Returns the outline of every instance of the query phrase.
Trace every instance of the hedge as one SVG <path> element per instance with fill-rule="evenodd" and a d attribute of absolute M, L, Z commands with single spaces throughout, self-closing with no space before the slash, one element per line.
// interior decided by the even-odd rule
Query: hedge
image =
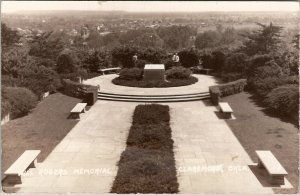
<path fill-rule="evenodd" d="M 75 82 L 68 79 L 64 79 L 62 80 L 63 88 L 63 92 L 67 95 L 78 98 L 82 99 L 85 101 L 87 101 L 88 105 L 92 105 L 97 101 L 98 87 L 89 85 L 87 85 Z"/>
<path fill-rule="evenodd" d="M 242 92 L 247 84 L 247 80 L 245 79 L 240 79 L 238 80 L 224 84 L 214 86 L 210 86 L 209 89 L 210 94 L 212 103 L 216 105 L 217 105 L 221 97 L 222 97 L 238 93 Z"/>

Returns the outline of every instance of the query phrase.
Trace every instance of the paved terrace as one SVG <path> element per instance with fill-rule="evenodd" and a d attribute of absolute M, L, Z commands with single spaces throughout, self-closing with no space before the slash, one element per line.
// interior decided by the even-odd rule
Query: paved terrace
<path fill-rule="evenodd" d="M 45 161 L 39 164 L 37 169 L 33 169 L 33 175 L 23 176 L 24 183 L 16 186 L 19 192 L 29 193 L 38 192 L 73 192 L 82 193 L 86 192 L 95 193 L 108 193 L 117 172 L 117 165 L 121 152 L 125 149 L 128 132 L 131 125 L 131 119 L 136 103 L 102 101 L 98 101 L 90 110 L 83 114 L 80 121 L 51 153 Z M 181 103 L 170 103 L 172 136 L 174 142 L 174 146 L 180 193 L 226 193 L 251 194 L 273 194 L 271 188 L 263 188 L 251 171 L 246 166 L 252 163 L 249 157 L 224 120 L 218 118 L 215 113 L 218 109 L 208 103 L 210 102 L 196 101 Z M 106 92 L 125 92 L 129 94 L 138 93 L 149 93 L 153 94 L 168 93 L 172 94 L 181 93 L 190 93 L 198 88 L 207 91 L 209 85 L 216 83 L 211 76 L 199 76 L 201 82 L 187 87 L 187 90 L 179 90 L 174 88 L 164 89 L 140 89 L 117 86 L 108 83 L 116 75 L 110 75 L 89 80 L 85 83 L 94 84 L 100 84 Z M 65 176 L 37 174 L 50 169 L 55 170 L 63 169 L 69 172 Z M 194 171 L 192 167 L 207 167 L 216 166 L 216 172 L 204 172 Z M 100 169 L 100 174 L 79 174 L 79 168 L 86 169 Z M 228 166 L 240 166 L 241 170 L 238 173 L 228 170 Z"/>
<path fill-rule="evenodd" d="M 130 87 L 115 85 L 111 82 L 111 80 L 119 76 L 115 74 L 109 74 L 111 75 L 106 75 L 97 77 L 84 81 L 85 84 L 96 85 L 94 86 L 100 85 L 100 90 L 101 92 L 110 93 L 122 94 L 139 95 L 165 95 L 184 94 L 199 93 L 204 92 L 208 92 L 208 86 L 215 85 L 217 83 L 214 77 L 213 76 L 203 75 L 192 75 L 197 78 L 198 78 L 198 82 L 194 84 L 186 86 L 177 87 L 173 87 L 169 88 L 166 91 L 166 88 L 142 88 Z"/>

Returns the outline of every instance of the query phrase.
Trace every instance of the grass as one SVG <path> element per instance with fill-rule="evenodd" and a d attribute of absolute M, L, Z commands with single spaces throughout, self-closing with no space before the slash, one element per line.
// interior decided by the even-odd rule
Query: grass
<path fill-rule="evenodd" d="M 174 155 L 173 150 L 173 141 L 171 138 L 171 129 L 169 125 L 170 118 L 169 113 L 169 107 L 167 106 L 154 104 L 150 105 L 139 105 L 135 108 L 132 125 L 128 136 L 126 149 L 122 154 L 118 164 L 119 168 L 111 190 L 112 193 L 177 193 L 179 185 L 177 181 Z"/>
<path fill-rule="evenodd" d="M 154 81 L 136 80 L 127 80 L 121 79 L 118 77 L 112 80 L 112 83 L 116 85 L 127 86 L 131 87 L 150 88 L 165 88 L 172 87 L 185 86 L 193 84 L 199 81 L 198 80 L 196 77 L 191 76 L 187 79 L 168 79 L 168 82 L 164 81 Z"/>
<path fill-rule="evenodd" d="M 253 161 L 257 162 L 257 157 L 254 150 L 270 150 L 284 167 L 287 170 L 288 174 L 287 178 L 294 188 L 292 190 L 278 189 L 274 189 L 275 192 L 280 193 L 297 193 L 298 189 L 299 177 L 298 167 L 299 151 L 298 129 L 298 125 L 291 123 L 291 120 L 283 118 L 279 118 L 275 113 L 270 113 L 261 106 L 261 102 L 248 93 L 246 92 L 222 98 L 224 101 L 228 102 L 234 111 L 234 116 L 238 119 L 234 120 L 227 120 L 228 124 Z"/>
<path fill-rule="evenodd" d="M 1 127 L 2 129 L 2 174 L 25 150 L 31 150 L 36 149 L 42 151 L 38 157 L 38 162 L 43 161 L 50 153 L 54 148 L 75 125 L 79 121 L 67 119 L 70 113 L 70 111 L 77 103 L 81 102 L 81 100 L 58 93 L 49 96 L 39 103 L 33 111 L 26 116 L 10 121 Z"/>

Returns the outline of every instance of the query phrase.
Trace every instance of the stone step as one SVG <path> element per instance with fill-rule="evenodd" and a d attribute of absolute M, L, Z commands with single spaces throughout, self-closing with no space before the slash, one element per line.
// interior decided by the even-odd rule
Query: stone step
<path fill-rule="evenodd" d="M 210 95 L 209 92 L 206 92 L 202 93 L 187 94 L 169 95 L 134 95 L 120 94 L 102 93 L 98 93 L 98 97 L 116 98 L 121 98 L 128 99 L 126 98 L 147 99 L 162 99 L 179 98 L 195 98 L 199 97 L 208 96 Z"/>
<path fill-rule="evenodd" d="M 115 96 L 113 97 L 109 97 L 98 95 L 98 99 L 101 100 L 116 101 L 135 102 L 150 102 L 148 103 L 157 102 L 180 102 L 193 101 L 197 101 L 207 99 L 211 98 L 210 97 L 209 95 L 204 95 L 196 97 L 166 97 L 162 98 L 140 97 L 119 97 Z"/>

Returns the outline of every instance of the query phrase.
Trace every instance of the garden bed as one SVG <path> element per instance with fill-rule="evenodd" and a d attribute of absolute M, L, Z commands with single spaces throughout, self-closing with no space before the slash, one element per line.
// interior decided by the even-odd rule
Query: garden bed
<path fill-rule="evenodd" d="M 177 181 L 175 162 L 173 150 L 173 141 L 171 137 L 171 129 L 169 124 L 170 118 L 168 106 L 154 104 L 150 105 L 138 105 L 134 112 L 132 125 L 128 136 L 126 149 L 121 155 L 118 165 L 119 169 L 111 190 L 112 193 L 177 193 L 179 185 Z"/>
<path fill-rule="evenodd" d="M 191 76 L 187 79 L 169 79 L 166 81 L 154 81 L 136 80 L 129 80 L 121 79 L 118 77 L 112 80 L 112 83 L 116 85 L 126 86 L 131 87 L 150 88 L 161 88 L 174 87 L 185 86 L 193 84 L 199 81 L 198 80 L 196 77 L 195 77 Z"/>

